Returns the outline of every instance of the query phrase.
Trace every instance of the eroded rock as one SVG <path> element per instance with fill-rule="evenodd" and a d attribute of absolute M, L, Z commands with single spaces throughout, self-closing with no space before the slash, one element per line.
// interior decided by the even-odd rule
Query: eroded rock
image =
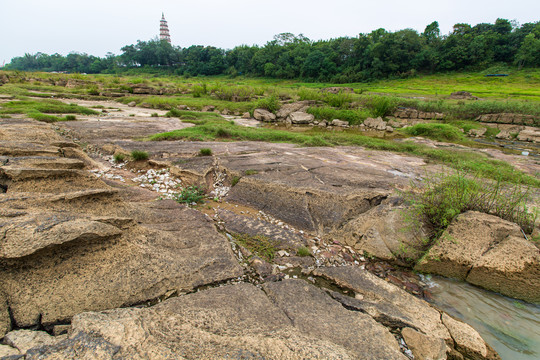
<path fill-rule="evenodd" d="M 314 119 L 314 115 L 305 112 L 297 111 L 289 114 L 288 119 L 294 124 L 309 124 L 313 122 L 315 118 Z"/>
<path fill-rule="evenodd" d="M 267 110 L 258 108 L 256 109 L 255 109 L 253 113 L 253 117 L 257 120 L 267 122 L 272 122 L 276 121 L 276 115 Z"/>

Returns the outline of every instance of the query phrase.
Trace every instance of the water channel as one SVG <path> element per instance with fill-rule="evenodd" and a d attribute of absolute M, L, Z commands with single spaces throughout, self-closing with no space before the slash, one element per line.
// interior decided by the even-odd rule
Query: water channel
<path fill-rule="evenodd" d="M 484 290 L 463 282 L 434 276 L 424 278 L 425 282 L 431 286 L 430 291 L 433 297 L 433 303 L 439 308 L 471 325 L 481 334 L 485 341 L 493 347 L 500 355 L 503 360 L 540 360 L 540 305 L 536 305 L 509 298 L 496 293 Z"/>

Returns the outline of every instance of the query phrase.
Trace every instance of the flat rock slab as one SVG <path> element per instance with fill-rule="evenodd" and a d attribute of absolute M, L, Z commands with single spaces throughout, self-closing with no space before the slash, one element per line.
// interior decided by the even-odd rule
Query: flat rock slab
<path fill-rule="evenodd" d="M 282 249 L 295 249 L 306 244 L 306 239 L 299 235 L 291 231 L 270 223 L 260 220 L 236 214 L 231 211 L 222 209 L 217 211 L 219 218 L 224 222 L 225 228 L 228 232 L 240 234 L 246 234 L 253 236 L 262 235 L 272 240 L 277 244 L 277 248 Z"/>
<path fill-rule="evenodd" d="M 396 340 L 387 330 L 365 315 L 348 311 L 320 290 L 302 281 L 290 281 L 270 284 L 262 291 L 249 283 L 210 289 L 197 293 L 171 299 L 148 309 L 120 309 L 99 313 L 84 313 L 74 317 L 70 338 L 56 345 L 29 350 L 26 359 L 48 360 L 66 358 L 77 351 L 78 357 L 88 359 L 140 359 L 144 358 L 175 359 L 181 358 L 202 359 L 248 358 L 285 359 L 407 359 L 400 351 Z"/>
<path fill-rule="evenodd" d="M 540 302 L 540 250 L 533 244 L 525 239 L 518 225 L 492 215 L 470 211 L 458 216 L 447 229 L 438 241 L 417 264 L 415 269 L 419 271 L 428 272 L 467 281 L 473 284 L 516 298 L 532 302 Z"/>

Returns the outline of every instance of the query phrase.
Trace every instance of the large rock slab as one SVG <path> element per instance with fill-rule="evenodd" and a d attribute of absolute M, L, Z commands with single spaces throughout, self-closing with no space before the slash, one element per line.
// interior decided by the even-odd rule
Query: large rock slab
<path fill-rule="evenodd" d="M 396 341 L 388 331 L 364 315 L 347 311 L 317 288 L 304 282 L 283 282 L 265 290 L 271 292 L 270 299 L 264 292 L 249 284 L 241 284 L 216 288 L 168 300 L 151 308 L 141 309 L 120 309 L 99 313 L 84 313 L 74 317 L 70 338 L 54 346 L 32 349 L 27 354 L 27 359 L 39 359 L 46 360 L 66 358 L 77 351 L 80 358 L 90 359 L 151 358 L 167 359 L 188 358 L 196 359 L 253 358 L 280 359 L 305 359 L 309 358 L 330 359 L 407 359 L 400 352 Z M 323 301 L 314 308 L 297 306 L 293 302 L 297 297 L 302 303 L 319 304 L 315 299 Z M 337 316 L 333 319 L 322 311 L 332 311 Z M 327 318 L 330 322 L 320 321 L 320 316 Z M 338 327 L 342 321 L 345 328 Z M 310 294 L 317 298 L 310 299 Z"/>
<path fill-rule="evenodd" d="M 419 271 L 428 272 L 468 281 L 476 285 L 513 297 L 533 302 L 540 302 L 540 252 L 536 246 L 525 239 L 518 225 L 501 219 L 495 216 L 477 212 L 470 211 L 458 216 L 443 234 L 439 240 L 417 264 L 415 269 Z"/>
<path fill-rule="evenodd" d="M 282 105 L 278 111 L 276 112 L 277 118 L 284 119 L 286 119 L 291 113 L 300 111 L 304 111 L 314 102 L 305 100 L 305 101 L 296 102 Z"/>
<path fill-rule="evenodd" d="M 257 120 L 267 122 L 272 122 L 276 121 L 276 115 L 267 110 L 257 108 L 259 109 L 255 109 L 253 113 L 253 117 Z"/>

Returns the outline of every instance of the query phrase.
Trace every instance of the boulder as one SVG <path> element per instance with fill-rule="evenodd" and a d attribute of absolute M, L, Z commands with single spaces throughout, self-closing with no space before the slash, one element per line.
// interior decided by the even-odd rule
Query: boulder
<path fill-rule="evenodd" d="M 276 114 L 278 118 L 282 119 L 286 119 L 291 113 L 299 111 L 303 111 L 307 110 L 307 109 L 312 102 L 310 101 L 299 101 L 301 102 L 296 102 L 282 105 Z"/>
<path fill-rule="evenodd" d="M 338 119 L 334 119 L 333 121 L 332 119 L 331 125 L 341 127 L 349 127 L 349 123 L 347 121 L 343 121 Z"/>
<path fill-rule="evenodd" d="M 295 112 L 291 112 L 288 118 L 293 124 L 309 124 L 313 122 L 314 120 L 314 115 L 307 113 L 299 111 Z"/>
<path fill-rule="evenodd" d="M 215 110 L 215 106 L 211 105 L 205 105 L 207 106 L 203 106 L 201 110 L 203 112 L 213 112 Z"/>
<path fill-rule="evenodd" d="M 539 143 L 540 141 L 540 129 L 526 129 L 528 130 L 523 130 L 518 133 L 517 139 L 520 141 L 526 141 L 530 142 Z"/>
<path fill-rule="evenodd" d="M 276 120 L 276 115 L 267 110 L 258 108 L 254 110 L 253 117 L 257 120 L 267 122 L 275 122 Z"/>
<path fill-rule="evenodd" d="M 402 329 L 401 334 L 405 342 L 414 355 L 414 359 L 421 360 L 433 360 L 438 359 L 443 360 L 447 359 L 446 349 L 447 347 L 443 339 L 432 337 L 411 328 L 407 327 Z"/>
<path fill-rule="evenodd" d="M 19 350 L 10 346 L 6 345 L 0 345 L 0 359 L 19 359 L 22 354 L 21 354 Z"/>
<path fill-rule="evenodd" d="M 382 131 L 386 130 L 387 124 L 381 117 L 377 117 L 379 118 L 368 118 L 364 121 L 364 125 L 369 128 L 376 130 L 380 130 Z"/>
<path fill-rule="evenodd" d="M 498 139 L 502 139 L 509 140 L 513 138 L 512 133 L 508 130 L 501 130 L 495 137 Z"/>
<path fill-rule="evenodd" d="M 464 100 L 478 100 L 478 97 L 473 96 L 470 92 L 464 91 L 462 91 L 452 92 L 449 98 L 451 99 Z"/>
<path fill-rule="evenodd" d="M 469 325 L 453 318 L 444 312 L 442 315 L 442 321 L 449 330 L 457 350 L 464 355 L 466 359 L 496 359 L 500 357 L 485 343 L 485 342 L 478 333 L 478 332 Z"/>
<path fill-rule="evenodd" d="M 251 117 L 250 113 L 248 112 L 246 112 L 242 114 L 242 118 L 245 119 L 250 119 Z"/>
<path fill-rule="evenodd" d="M 140 85 L 134 85 L 132 86 L 133 92 L 133 94 L 146 94 L 157 95 L 159 94 L 159 90 L 148 86 Z"/>
<path fill-rule="evenodd" d="M 470 129 L 468 134 L 470 135 L 468 136 L 479 137 L 483 137 L 487 131 L 487 128 L 481 128 L 479 129 Z"/>
<path fill-rule="evenodd" d="M 176 107 L 180 110 L 189 110 L 189 107 L 186 105 L 179 105 Z"/>
<path fill-rule="evenodd" d="M 537 247 L 529 241 L 525 239 L 518 225 L 495 216 L 473 211 L 469 211 L 458 216 L 447 229 L 438 241 L 417 264 L 415 269 L 419 271 L 428 272 L 467 281 L 490 290 L 496 291 L 508 296 L 532 302 L 540 302 L 540 253 Z"/>
<path fill-rule="evenodd" d="M 417 261 L 423 253 L 427 232 L 420 226 L 407 218 L 407 208 L 402 205 L 395 205 L 388 201 L 363 213 L 328 235 L 328 237 L 350 246 L 359 252 L 363 252 L 380 259 L 397 262 L 403 264 Z"/>
<path fill-rule="evenodd" d="M 132 101 L 127 104 L 129 107 L 134 107 L 138 104 L 134 101 Z"/>

